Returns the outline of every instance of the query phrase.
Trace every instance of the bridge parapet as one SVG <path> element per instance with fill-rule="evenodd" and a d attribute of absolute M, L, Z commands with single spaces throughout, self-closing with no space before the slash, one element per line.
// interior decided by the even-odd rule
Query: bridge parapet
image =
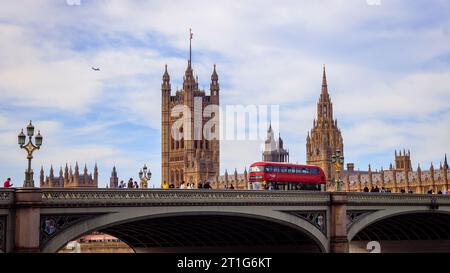
<path fill-rule="evenodd" d="M 393 193 L 347 193 L 347 201 L 349 205 L 363 206 L 380 205 L 399 206 L 424 205 L 435 204 L 447 206 L 450 206 L 450 195 L 441 195 L 419 194 Z"/>
<path fill-rule="evenodd" d="M 0 192 L 0 207 L 7 207 L 11 206 L 14 202 L 14 193 L 15 189 L 2 189 Z"/>
<path fill-rule="evenodd" d="M 116 190 L 106 189 L 44 189 L 42 192 L 42 206 L 49 206 L 139 206 L 166 206 L 175 205 L 179 206 L 206 205 L 279 205 L 283 206 L 300 205 L 312 206 L 317 205 L 327 205 L 330 201 L 330 197 L 329 193 L 319 192 L 294 192 L 266 191 L 198 190 L 170 190 L 150 189 L 146 190 L 140 189 L 131 190 L 121 189 Z"/>

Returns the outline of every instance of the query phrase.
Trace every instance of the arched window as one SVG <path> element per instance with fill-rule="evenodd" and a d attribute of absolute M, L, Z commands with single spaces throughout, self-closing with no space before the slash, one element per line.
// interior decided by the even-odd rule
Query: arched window
<path fill-rule="evenodd" d="M 176 149 L 179 149 L 179 141 L 176 141 Z"/>
<path fill-rule="evenodd" d="M 184 149 L 184 139 L 182 139 L 181 142 L 181 148 Z"/>
<path fill-rule="evenodd" d="M 171 142 L 171 149 L 173 150 L 175 147 L 174 139 L 172 137 Z"/>
<path fill-rule="evenodd" d="M 209 145 L 208 142 L 209 144 L 208 140 L 205 140 L 205 149 L 209 149 Z"/>

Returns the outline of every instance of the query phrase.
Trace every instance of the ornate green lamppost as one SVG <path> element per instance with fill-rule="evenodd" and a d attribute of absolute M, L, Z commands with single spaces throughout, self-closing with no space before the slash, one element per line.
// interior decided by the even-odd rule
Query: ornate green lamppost
<path fill-rule="evenodd" d="M 334 155 L 332 155 L 331 160 L 335 167 L 336 176 L 335 177 L 335 191 L 341 191 L 343 182 L 342 181 L 340 178 L 340 176 L 341 168 L 344 163 L 344 156 L 341 155 L 341 151 L 339 149 L 337 150 L 336 150 Z"/>
<path fill-rule="evenodd" d="M 145 163 L 144 166 L 139 173 L 139 177 L 141 181 L 140 182 L 140 187 L 143 188 L 148 188 L 148 182 L 150 181 L 152 174 L 151 172 L 147 167 Z"/>
<path fill-rule="evenodd" d="M 24 148 L 27 152 L 28 168 L 25 172 L 25 179 L 23 187 L 30 188 L 34 188 L 33 171 L 31 168 L 31 161 L 33 157 L 33 153 L 35 150 L 39 150 L 42 144 L 43 138 L 40 133 L 40 130 L 35 137 L 35 144 L 33 144 L 32 139 L 34 135 L 34 128 L 30 119 L 30 124 L 26 127 L 27 133 L 28 138 L 29 136 L 29 140 L 27 144 L 25 144 L 26 140 L 26 136 L 22 130 L 18 137 L 18 143 L 23 150 Z"/>

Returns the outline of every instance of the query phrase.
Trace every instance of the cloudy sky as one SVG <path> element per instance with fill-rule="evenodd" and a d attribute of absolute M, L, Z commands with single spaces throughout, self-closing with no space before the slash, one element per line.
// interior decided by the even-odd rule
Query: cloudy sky
<path fill-rule="evenodd" d="M 193 29 L 193 66 L 201 87 L 208 88 L 213 64 L 217 64 L 221 88 L 221 105 L 279 105 L 281 134 L 294 162 L 305 162 L 305 138 L 312 124 L 321 87 L 322 67 L 326 63 L 329 89 L 334 106 L 334 114 L 343 133 L 346 161 L 355 163 L 356 168 L 366 169 L 370 162 L 374 169 L 389 166 L 396 149 L 410 149 L 414 166 L 428 167 L 432 161 L 436 166 L 450 150 L 450 3 L 445 0 L 402 1 L 398 0 L 270 1 L 162 1 L 80 0 L 79 6 L 75 0 L 2 1 L 0 12 L 0 179 L 11 177 L 16 185 L 22 184 L 26 165 L 25 152 L 17 146 L 17 135 L 31 118 L 44 137 L 44 144 L 33 160 L 36 183 L 40 166 L 45 168 L 78 162 L 92 170 L 95 162 L 100 166 L 100 186 L 106 186 L 113 165 L 116 165 L 121 179 L 136 178 L 140 167 L 146 163 L 154 174 L 152 184 L 159 185 L 161 154 L 160 118 L 161 80 L 165 63 L 169 68 L 173 89 L 182 85 L 182 77 L 187 64 L 189 28 Z M 221 146 L 221 171 L 242 169 L 260 158 L 261 140 L 248 141 L 222 141 Z M 92 71 L 92 66 L 100 67 L 102 71 Z"/>

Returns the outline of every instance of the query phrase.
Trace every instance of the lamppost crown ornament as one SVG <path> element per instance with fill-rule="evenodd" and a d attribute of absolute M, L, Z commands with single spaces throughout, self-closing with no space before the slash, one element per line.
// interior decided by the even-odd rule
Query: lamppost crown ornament
<path fill-rule="evenodd" d="M 31 161 L 33 157 L 33 153 L 35 150 L 39 150 L 43 142 L 43 138 L 39 131 L 35 138 L 35 144 L 33 144 L 32 138 L 34 134 L 35 127 L 32 125 L 32 121 L 30 119 L 30 123 L 26 127 L 29 140 L 27 144 L 25 144 L 26 140 L 26 136 L 22 129 L 20 134 L 18 136 L 18 143 L 21 148 L 27 151 L 28 168 L 25 172 L 25 179 L 23 187 L 34 187 L 33 175 L 33 171 L 31 168 Z"/>

